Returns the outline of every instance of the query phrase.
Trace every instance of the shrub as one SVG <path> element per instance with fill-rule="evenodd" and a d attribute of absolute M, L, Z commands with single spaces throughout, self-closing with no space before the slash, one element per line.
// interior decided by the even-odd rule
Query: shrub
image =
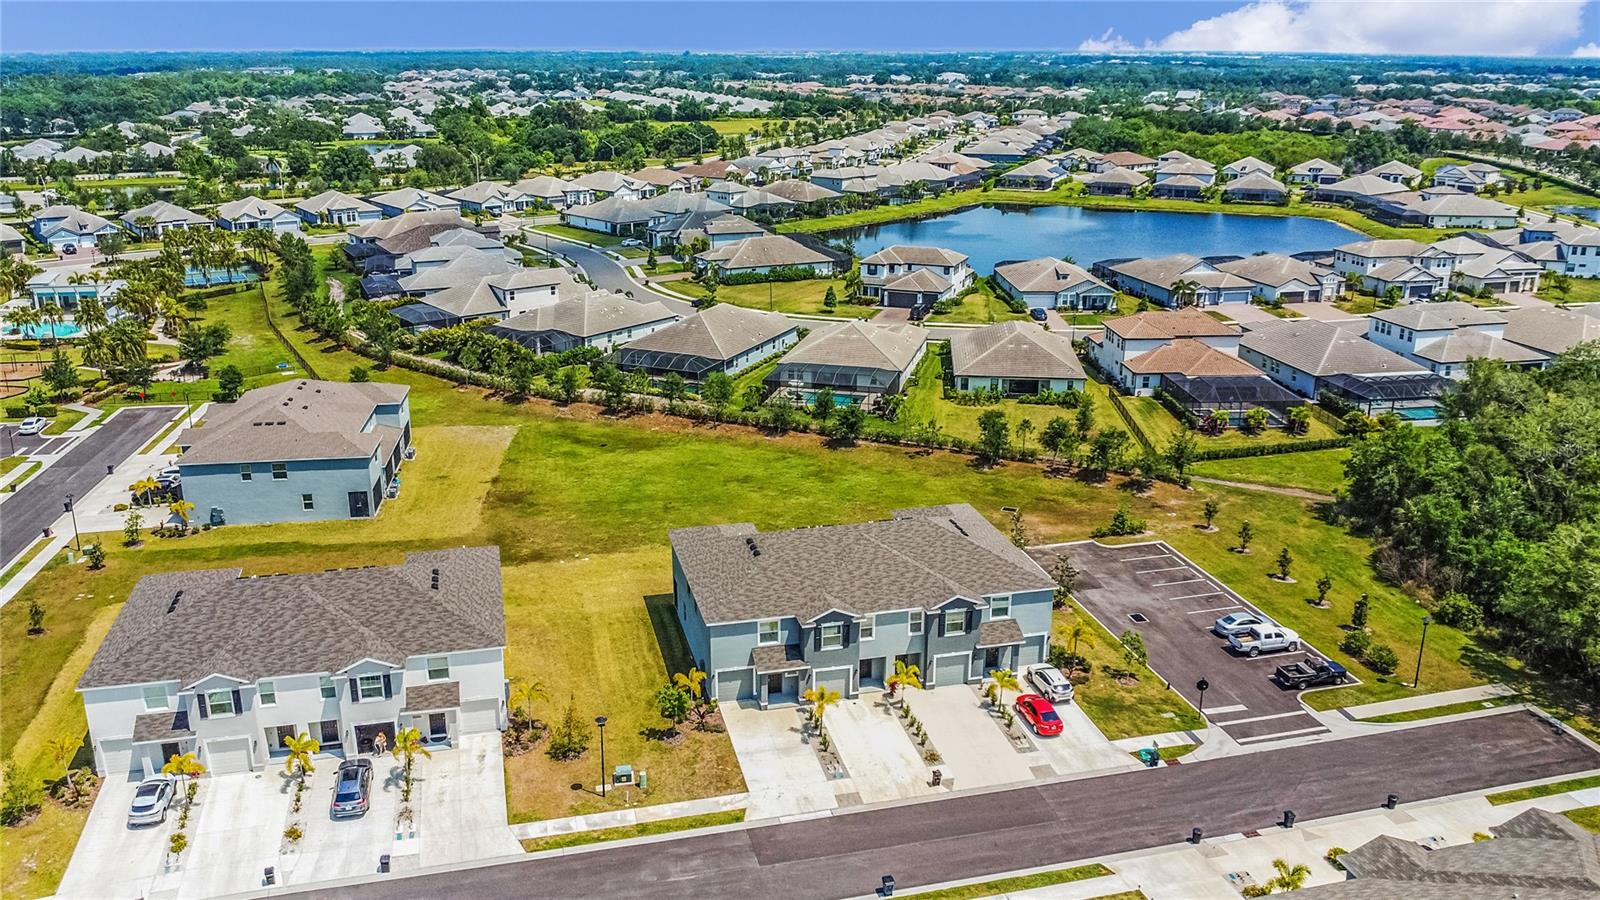
<path fill-rule="evenodd" d="M 292 845 L 297 843 L 303 838 L 303 830 L 297 825 L 291 825 L 284 830 L 283 835 L 285 841 Z"/>
<path fill-rule="evenodd" d="M 1360 658 L 1364 656 L 1371 645 L 1371 638 L 1367 633 L 1360 631 L 1353 631 L 1346 634 L 1339 645 L 1341 651 L 1355 658 Z"/>
<path fill-rule="evenodd" d="M 1471 631 L 1481 626 L 1483 619 L 1482 609 L 1465 595 L 1455 592 L 1447 593 L 1434 611 L 1434 618 L 1443 624 L 1464 630 Z"/>
<path fill-rule="evenodd" d="M 1340 871 L 1344 871 L 1344 866 L 1339 861 L 1339 857 L 1343 855 L 1348 851 L 1341 847 L 1332 847 L 1326 853 L 1324 858 L 1331 866 Z"/>
<path fill-rule="evenodd" d="M 124 512 L 129 509 L 129 505 L 126 503 L 119 503 L 114 504 L 113 509 L 116 512 Z"/>
<path fill-rule="evenodd" d="M 100 544 L 96 543 L 88 546 L 84 551 L 85 555 L 89 562 L 89 568 L 97 570 L 103 568 L 105 564 L 106 555 L 104 549 Z"/>
<path fill-rule="evenodd" d="M 1134 518 L 1129 511 L 1126 505 L 1121 505 L 1108 524 L 1092 531 L 1090 536 L 1097 537 L 1136 535 L 1144 532 L 1147 524 L 1145 520 Z"/>
<path fill-rule="evenodd" d="M 561 722 L 553 731 L 546 752 L 552 760 L 570 760 L 582 755 L 587 751 L 590 738 L 588 726 L 578 715 L 574 701 L 569 700 L 569 704 Z"/>
<path fill-rule="evenodd" d="M 1393 648 L 1385 644 L 1377 644 L 1369 648 L 1364 657 L 1366 664 L 1374 670 L 1382 674 L 1392 674 L 1398 666 L 1398 657 Z"/>
<path fill-rule="evenodd" d="M 169 843 L 169 851 L 174 856 L 178 856 L 182 854 L 186 848 L 188 842 L 185 832 L 179 831 L 171 835 Z"/>

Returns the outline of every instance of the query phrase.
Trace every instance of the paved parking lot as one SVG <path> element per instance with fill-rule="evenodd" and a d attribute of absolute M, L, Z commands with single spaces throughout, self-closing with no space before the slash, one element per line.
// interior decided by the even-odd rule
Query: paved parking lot
<path fill-rule="evenodd" d="M 1196 682 L 1207 679 L 1204 714 L 1233 738 L 1244 744 L 1320 734 L 1328 730 L 1304 712 L 1296 692 L 1280 688 L 1270 677 L 1277 666 L 1308 656 L 1303 652 L 1271 654 L 1254 659 L 1234 655 L 1226 642 L 1209 631 L 1216 618 L 1240 610 L 1260 612 L 1232 590 L 1163 542 L 1113 546 L 1084 542 L 1031 548 L 1029 553 L 1048 570 L 1065 550 L 1081 572 L 1074 595 L 1113 635 L 1131 629 L 1143 636 L 1151 668 L 1193 704 L 1200 705 Z"/>

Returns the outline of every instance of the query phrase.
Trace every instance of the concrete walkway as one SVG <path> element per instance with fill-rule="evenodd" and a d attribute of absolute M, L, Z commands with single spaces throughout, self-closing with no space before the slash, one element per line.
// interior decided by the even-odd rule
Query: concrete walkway
<path fill-rule="evenodd" d="M 1342 708 L 1343 712 L 1354 718 L 1363 719 L 1416 710 L 1427 709 L 1480 700 L 1486 700 L 1513 695 L 1516 691 L 1504 684 L 1496 683 L 1448 691 L 1426 694 Z"/>
<path fill-rule="evenodd" d="M 624 810 L 563 818 L 520 823 L 509 826 L 512 835 L 519 840 L 619 827 L 649 822 L 723 812 L 747 808 L 749 794 L 739 793 L 673 803 L 636 807 Z"/>
<path fill-rule="evenodd" d="M 1297 488 L 1227 480 L 1200 476 L 1190 476 L 1192 481 L 1261 492 L 1271 493 L 1321 502 L 1330 502 L 1334 500 L 1334 496 Z"/>

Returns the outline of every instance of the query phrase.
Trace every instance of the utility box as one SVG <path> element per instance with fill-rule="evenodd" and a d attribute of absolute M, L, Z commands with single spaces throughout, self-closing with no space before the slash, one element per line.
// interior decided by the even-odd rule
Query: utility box
<path fill-rule="evenodd" d="M 620 764 L 615 767 L 612 778 L 612 785 L 632 785 L 636 782 L 633 767 L 627 764 Z"/>

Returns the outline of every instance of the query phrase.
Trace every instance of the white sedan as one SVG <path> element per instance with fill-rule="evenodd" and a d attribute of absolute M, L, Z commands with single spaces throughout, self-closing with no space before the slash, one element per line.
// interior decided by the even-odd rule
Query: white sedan
<path fill-rule="evenodd" d="M 22 420 L 17 429 L 18 436 L 27 436 L 40 434 L 50 424 L 50 420 L 42 417 L 30 417 Z"/>
<path fill-rule="evenodd" d="M 1041 694 L 1054 703 L 1070 703 L 1074 697 L 1075 689 L 1071 681 L 1053 665 L 1045 664 L 1035 664 L 1024 668 L 1024 676 Z"/>

